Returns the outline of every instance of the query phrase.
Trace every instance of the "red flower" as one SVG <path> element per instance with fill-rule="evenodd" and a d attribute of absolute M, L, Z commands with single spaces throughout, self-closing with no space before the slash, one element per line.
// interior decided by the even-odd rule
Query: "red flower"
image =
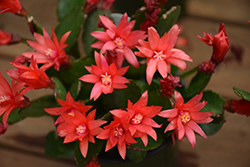
<path fill-rule="evenodd" d="M 9 125 L 7 122 L 6 124 L 0 123 L 0 135 L 4 134 L 6 131 Z"/>
<path fill-rule="evenodd" d="M 152 27 L 151 26 L 148 30 L 148 42 L 140 40 L 139 42 L 142 46 L 137 46 L 140 52 L 135 52 L 136 55 L 142 57 L 147 58 L 147 63 L 146 76 L 148 84 L 150 85 L 152 81 L 153 76 L 157 69 L 163 78 L 167 77 L 168 73 L 170 73 L 170 65 L 172 64 L 178 67 L 183 70 L 186 70 L 186 64 L 184 60 L 188 61 L 192 61 L 192 60 L 187 54 L 182 51 L 178 49 L 173 48 L 175 44 L 180 30 L 179 30 L 177 25 L 174 25 L 169 31 L 167 34 L 166 32 L 162 38 L 160 38 L 160 37 L 156 30 Z"/>
<path fill-rule="evenodd" d="M 151 136 L 154 140 L 157 140 L 157 135 L 153 127 L 156 128 L 160 128 L 161 126 L 156 123 L 152 118 L 154 117 L 161 111 L 162 107 L 158 106 L 146 106 L 148 102 L 148 95 L 147 91 L 142 94 L 142 95 L 140 99 L 133 106 L 132 101 L 128 100 L 128 104 L 127 111 L 119 110 L 114 110 L 110 111 L 113 115 L 121 119 L 123 119 L 123 117 L 128 117 L 127 121 L 129 132 L 130 132 L 132 136 L 137 138 L 140 137 L 146 147 L 148 143 L 148 137 L 147 135 Z"/>
<path fill-rule="evenodd" d="M 97 8 L 102 8 L 100 9 L 108 10 L 112 5 L 115 0 L 87 0 L 87 1 L 84 6 L 84 13 L 86 13 L 86 14 L 91 12 L 93 10 Z"/>
<path fill-rule="evenodd" d="M 180 93 L 179 94 L 176 90 L 174 93 L 175 99 L 175 108 L 167 110 L 161 111 L 158 115 L 165 118 L 168 118 L 169 123 L 165 130 L 165 132 L 169 131 L 174 130 L 174 133 L 172 133 L 172 137 L 174 142 L 174 138 L 173 135 L 176 134 L 178 138 L 178 140 L 180 140 L 185 136 L 188 140 L 193 148 L 194 146 L 195 148 L 196 140 L 194 131 L 196 132 L 205 138 L 207 137 L 206 135 L 197 123 L 208 123 L 212 121 L 213 120 L 210 116 L 214 115 L 213 114 L 212 112 L 199 112 L 206 104 L 208 102 L 202 101 L 204 102 L 200 102 L 201 98 L 202 98 L 203 94 L 202 92 L 194 97 L 186 103 L 184 105 L 184 100 Z"/>
<path fill-rule="evenodd" d="M 92 65 L 91 67 L 87 66 L 85 68 L 92 74 L 87 74 L 79 78 L 81 80 L 85 82 L 93 83 L 95 84 L 91 92 L 90 99 L 94 98 L 95 101 L 102 93 L 106 94 L 114 92 L 113 91 L 113 89 L 123 89 L 127 87 L 125 84 L 130 82 L 124 77 L 122 77 L 127 71 L 129 67 L 125 67 L 118 69 L 117 68 L 114 63 L 109 66 L 106 60 L 103 55 L 101 55 L 96 52 L 95 53 L 95 57 L 96 65 L 98 66 Z"/>
<path fill-rule="evenodd" d="M 11 34 L 4 32 L 1 30 L 0 31 L 0 46 L 3 45 L 7 45 L 10 43 L 12 36 L 11 38 Z"/>
<path fill-rule="evenodd" d="M 100 163 L 99 165 L 98 162 L 89 161 L 85 166 L 86 167 L 101 167 Z"/>
<path fill-rule="evenodd" d="M 230 112 L 235 113 L 235 112 L 242 115 L 246 115 L 247 117 L 250 116 L 250 101 L 244 100 L 246 99 L 243 99 L 239 100 L 231 100 L 225 103 L 223 107 L 225 107 L 223 108 Z"/>
<path fill-rule="evenodd" d="M 179 84 L 180 80 L 180 77 L 176 77 L 171 75 L 168 75 L 166 78 L 162 79 L 159 80 L 162 91 L 162 95 L 168 98 L 171 98 L 174 92 L 174 88 L 176 87 L 180 87 L 183 86 Z"/>
<path fill-rule="evenodd" d="M 37 42 L 32 41 L 28 41 L 26 42 L 38 52 L 29 52 L 23 53 L 23 56 L 30 58 L 33 56 L 38 64 L 45 64 L 44 70 L 52 66 L 58 71 L 59 71 L 60 65 L 65 64 L 68 62 L 68 56 L 67 56 L 65 51 L 63 50 L 68 46 L 65 43 L 70 33 L 70 31 L 64 34 L 61 39 L 59 43 L 56 35 L 52 27 L 52 41 L 51 39 L 47 32 L 43 28 L 43 36 L 37 33 L 34 33 L 34 36 L 37 41 Z"/>
<path fill-rule="evenodd" d="M 211 60 L 216 66 L 221 63 L 224 59 L 224 57 L 229 49 L 229 41 L 228 36 L 226 32 L 225 27 L 223 24 L 220 24 L 219 32 L 213 38 L 212 34 L 209 34 L 204 32 L 204 38 L 201 37 L 197 35 L 198 38 L 207 44 L 211 46 L 213 46 L 213 53 L 211 59 Z"/>
<path fill-rule="evenodd" d="M 21 4 L 20 4 L 19 0 L 1 0 L 0 3 L 0 14 L 6 12 L 10 12 L 15 14 L 19 14 L 19 13 L 22 8 Z"/>
<path fill-rule="evenodd" d="M 145 31 L 138 30 L 132 31 L 133 27 L 134 27 L 135 21 L 132 21 L 128 22 L 128 18 L 127 13 L 125 13 L 117 26 L 107 17 L 101 15 L 99 16 L 102 23 L 105 27 L 105 31 L 95 31 L 90 34 L 99 40 L 91 45 L 91 47 L 99 49 L 101 49 L 101 54 L 102 54 L 108 50 L 114 50 L 116 51 L 118 56 L 125 57 L 125 58 L 129 63 L 135 67 L 139 68 L 139 63 L 136 57 L 131 49 L 136 47 L 134 46 L 138 44 L 138 40 L 142 40 L 146 38 Z M 121 64 L 117 67 L 121 67 L 122 64 Z"/>
<path fill-rule="evenodd" d="M 75 110 L 74 115 L 74 116 L 63 114 L 62 117 L 66 124 L 66 125 L 60 130 L 64 132 L 62 133 L 57 134 L 61 137 L 65 137 L 64 142 L 65 143 L 74 142 L 72 141 L 80 140 L 79 144 L 80 150 L 83 156 L 86 158 L 88 150 L 88 142 L 96 143 L 95 142 L 94 136 L 95 136 L 102 132 L 104 130 L 103 129 L 99 127 L 107 122 L 106 121 L 100 120 L 95 120 L 96 110 L 91 111 L 87 116 L 79 111 Z"/>
<path fill-rule="evenodd" d="M 84 105 L 74 100 L 71 95 L 69 91 L 66 96 L 66 100 L 57 99 L 57 101 L 61 106 L 62 107 L 48 108 L 44 109 L 48 114 L 57 116 L 60 115 L 55 122 L 55 125 L 58 124 L 57 130 L 58 134 L 59 132 L 63 133 L 62 132 L 61 130 L 67 125 L 64 121 L 61 115 L 65 114 L 66 115 L 75 116 L 75 112 L 76 110 L 82 113 L 86 114 L 92 107 L 91 105 Z"/>
<path fill-rule="evenodd" d="M 129 131 L 128 128 L 124 122 L 125 120 L 125 123 L 128 118 L 129 117 L 124 117 L 121 119 L 114 117 L 114 121 L 113 121 L 108 125 L 104 127 L 104 131 L 97 135 L 97 138 L 105 140 L 107 139 L 107 143 L 106 146 L 105 151 L 107 151 L 114 147 L 116 145 L 117 145 L 120 156 L 124 159 L 125 159 L 126 151 L 126 145 L 130 145 L 132 143 L 136 143 L 136 142 Z"/>
<path fill-rule="evenodd" d="M 10 63 L 18 69 L 15 69 L 7 70 L 8 75 L 9 75 L 16 81 L 25 83 L 26 89 L 30 90 L 33 89 L 37 89 L 46 88 L 50 86 L 52 84 L 49 78 L 45 72 L 44 71 L 43 67 L 42 67 L 39 69 L 33 57 L 31 57 L 31 63 L 29 67 L 26 66 L 19 63 L 12 62 Z"/>
<path fill-rule="evenodd" d="M 2 121 L 4 125 L 5 123 L 6 125 L 8 117 L 12 110 L 17 109 L 15 108 L 23 107 L 23 105 L 26 99 L 23 96 L 26 91 L 22 91 L 22 89 L 19 93 L 19 91 L 24 85 L 24 83 L 15 83 L 14 79 L 13 81 L 12 79 L 12 86 L 11 88 L 7 81 L 3 78 L 2 74 L 0 72 L 0 116 L 3 115 Z"/>

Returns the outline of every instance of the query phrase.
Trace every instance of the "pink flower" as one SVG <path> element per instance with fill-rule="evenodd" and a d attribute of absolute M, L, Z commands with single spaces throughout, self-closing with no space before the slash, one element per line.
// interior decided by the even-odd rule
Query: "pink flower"
<path fill-rule="evenodd" d="M 135 21 L 132 21 L 128 22 L 128 17 L 126 12 L 121 19 L 117 27 L 116 26 L 108 17 L 104 16 L 99 16 L 102 23 L 105 27 L 105 31 L 95 31 L 90 34 L 99 40 L 91 45 L 94 48 L 101 49 L 101 54 L 102 54 L 108 50 L 114 50 L 116 51 L 118 56 L 120 56 L 125 57 L 128 62 L 135 67 L 139 68 L 139 63 L 136 57 L 131 49 L 136 47 L 134 46 L 138 44 L 138 40 L 144 40 L 147 36 L 146 34 L 145 36 L 145 31 L 138 30 L 132 31 L 133 27 L 134 27 Z M 119 68 L 121 65 L 120 63 Z"/>
<path fill-rule="evenodd" d="M 3 77 L 1 73 L 0 74 L 0 116 L 3 115 L 2 121 L 4 125 L 5 123 L 6 125 L 8 117 L 12 110 L 23 106 L 23 105 L 26 100 L 23 96 L 26 92 L 21 90 L 19 93 L 19 91 L 24 85 L 24 83 L 15 83 L 14 79 L 13 81 L 12 79 L 12 88 L 8 83 Z"/>
<path fill-rule="evenodd" d="M 154 117 L 161 111 L 162 107 L 158 106 L 147 106 L 148 100 L 148 93 L 147 91 L 142 94 L 142 95 L 140 99 L 133 106 L 132 101 L 128 100 L 128 104 L 127 111 L 121 110 L 114 110 L 110 111 L 114 116 L 123 119 L 124 117 L 128 117 L 127 121 L 129 132 L 130 132 L 132 136 L 137 138 L 140 137 L 146 147 L 148 143 L 148 137 L 147 135 L 151 136 L 156 142 L 157 138 L 157 134 L 153 128 L 160 128 L 161 126 L 156 123 L 152 118 Z"/>
<path fill-rule="evenodd" d="M 72 141 L 80 140 L 79 144 L 80 150 L 83 156 L 86 158 L 88 150 L 88 142 L 96 143 L 95 142 L 94 136 L 95 136 L 99 134 L 103 131 L 103 129 L 99 127 L 107 122 L 106 121 L 100 120 L 95 120 L 96 110 L 91 111 L 87 116 L 79 111 L 75 110 L 75 115 L 73 116 L 65 114 L 66 115 L 62 115 L 63 119 L 66 123 L 67 125 L 62 128 L 63 133 L 61 133 L 57 134 L 61 137 L 65 137 L 64 142 L 65 143 L 74 142 Z"/>
<path fill-rule="evenodd" d="M 180 140 L 185 136 L 188 140 L 193 148 L 194 146 L 195 148 L 196 140 L 194 131 L 195 132 L 199 134 L 205 138 L 207 138 L 206 134 L 203 131 L 197 123 L 208 123 L 212 121 L 213 120 L 210 116 L 214 115 L 213 114 L 212 112 L 198 112 L 208 103 L 204 101 L 200 102 L 201 98 L 202 98 L 203 94 L 202 92 L 194 97 L 186 103 L 184 105 L 184 100 L 180 93 L 179 94 L 176 90 L 174 93 L 175 99 L 175 108 L 167 110 L 161 111 L 158 115 L 165 118 L 168 118 L 169 123 L 165 130 L 165 132 L 169 131 L 174 130 L 174 133 L 172 133 L 172 137 L 174 142 L 174 134 L 176 134 L 178 139 L 179 140 Z"/>
<path fill-rule="evenodd" d="M 129 131 L 126 125 L 126 123 L 124 125 L 124 121 L 126 122 L 126 119 L 128 119 L 128 117 L 125 117 L 121 119 L 115 117 L 113 121 L 108 125 L 104 127 L 104 131 L 97 135 L 97 138 L 105 140 L 107 139 L 107 143 L 106 146 L 105 151 L 107 151 L 114 147 L 116 144 L 120 155 L 123 159 L 125 159 L 126 153 L 126 145 L 130 145 L 131 144 L 136 143 L 136 142 Z"/>
<path fill-rule="evenodd" d="M 8 45 L 10 42 L 12 37 L 10 36 L 12 35 L 1 30 L 0 31 L 0 46 L 3 45 Z"/>
<path fill-rule="evenodd" d="M 91 92 L 90 99 L 94 98 L 95 101 L 102 93 L 106 94 L 114 92 L 113 91 L 113 89 L 123 89 L 127 87 L 125 84 L 130 82 L 124 77 L 122 77 L 127 71 L 129 67 L 125 67 L 118 69 L 117 68 L 114 63 L 109 66 L 104 56 L 96 52 L 95 53 L 95 57 L 96 65 L 88 66 L 84 67 L 92 74 L 87 74 L 79 78 L 81 80 L 85 82 L 93 83 L 95 84 Z"/>
<path fill-rule="evenodd" d="M 52 84 L 49 78 L 45 72 L 44 71 L 42 67 L 39 69 L 33 57 L 32 55 L 30 66 L 28 67 L 19 63 L 12 62 L 10 63 L 18 69 L 15 69 L 7 70 L 8 75 L 9 75 L 16 81 L 25 83 L 25 86 L 27 86 L 26 90 L 27 89 L 31 90 L 32 89 L 37 89 L 46 88 L 50 86 Z"/>
<path fill-rule="evenodd" d="M 21 4 L 20 4 L 19 0 L 1 0 L 0 3 L 0 14 L 6 12 L 10 12 L 16 14 L 18 14 L 22 8 Z"/>
<path fill-rule="evenodd" d="M 151 26 L 148 30 L 148 42 L 140 40 L 139 43 L 142 45 L 137 47 L 139 50 L 139 52 L 135 52 L 136 55 L 142 57 L 147 58 L 147 63 L 146 76 L 148 84 L 150 85 L 152 81 L 153 76 L 157 69 L 163 78 L 167 77 L 167 74 L 171 72 L 170 69 L 170 65 L 172 64 L 178 67 L 183 70 L 186 70 L 186 64 L 184 60 L 188 61 L 192 61 L 192 60 L 187 54 L 182 51 L 178 49 L 173 48 L 177 40 L 177 36 L 179 33 L 178 25 L 174 25 L 169 31 L 167 34 L 166 32 L 162 38 L 160 38 L 160 37 L 156 30 L 152 27 Z"/>
<path fill-rule="evenodd" d="M 37 41 L 37 42 L 32 41 L 28 41 L 26 42 L 38 52 L 29 52 L 23 53 L 23 56 L 30 58 L 33 56 L 38 64 L 45 64 L 45 69 L 50 68 L 52 65 L 58 72 L 61 64 L 66 64 L 68 60 L 68 56 L 67 56 L 65 51 L 63 50 L 68 46 L 65 43 L 70 33 L 70 31 L 64 34 L 61 39 L 59 43 L 56 35 L 52 27 L 52 40 L 50 37 L 47 32 L 43 28 L 43 36 L 37 33 L 34 33 L 34 36 Z"/>

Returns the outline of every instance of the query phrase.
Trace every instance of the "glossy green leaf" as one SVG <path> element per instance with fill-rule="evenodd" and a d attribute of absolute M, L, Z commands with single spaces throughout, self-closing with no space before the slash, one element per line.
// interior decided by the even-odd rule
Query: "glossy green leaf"
<path fill-rule="evenodd" d="M 53 95 L 47 95 L 42 97 L 41 97 L 32 101 L 31 100 L 31 105 L 27 108 L 21 109 L 19 113 L 21 116 L 26 117 L 40 117 L 48 114 L 43 110 L 46 108 L 52 108 L 57 106 L 57 104 Z"/>
<path fill-rule="evenodd" d="M 190 99 L 197 94 L 198 94 L 202 91 L 203 91 L 205 87 L 206 87 L 209 82 L 212 75 L 208 75 L 204 72 L 198 72 L 191 81 L 188 88 L 186 88 L 183 86 L 179 88 L 176 88 L 182 95 L 185 100 L 185 101 Z"/>
<path fill-rule="evenodd" d="M 130 80 L 130 83 L 126 85 L 128 86 L 128 87 L 124 89 L 115 89 L 111 94 L 103 95 L 101 96 L 103 101 L 104 109 L 106 111 L 110 111 L 108 110 L 123 108 L 123 109 L 127 107 L 127 104 L 128 100 L 129 100 L 134 103 L 139 100 L 139 99 L 141 95 L 141 91 L 140 89 L 133 80 Z"/>
<path fill-rule="evenodd" d="M 170 109 L 171 108 L 171 104 L 169 100 L 169 99 L 166 98 L 162 96 L 160 91 L 158 88 L 157 90 L 149 91 L 148 95 L 149 97 L 148 102 L 148 106 L 154 105 L 155 106 L 162 106 L 162 110 L 166 109 Z"/>
<path fill-rule="evenodd" d="M 243 99 L 248 100 L 246 101 L 250 101 L 250 93 L 241 89 L 234 87 L 233 89 L 236 95 Z"/>
<path fill-rule="evenodd" d="M 86 56 L 92 56 L 94 54 L 94 50 L 91 46 L 91 44 L 98 40 L 95 38 L 90 34 L 91 32 L 99 30 L 99 31 L 103 31 L 103 28 L 98 28 L 97 26 L 97 22 L 99 19 L 99 15 L 109 15 L 111 11 L 98 9 L 90 13 L 86 19 L 84 26 L 84 30 L 82 35 L 82 39 L 84 47 L 84 49 Z"/>
<path fill-rule="evenodd" d="M 140 9 L 136 11 L 134 15 L 131 19 L 136 21 L 133 29 L 135 30 L 139 30 L 140 28 L 140 24 L 144 22 L 145 18 L 146 8 L 140 8 Z"/>
<path fill-rule="evenodd" d="M 148 136 L 148 144 L 145 148 L 145 146 L 140 138 L 138 138 L 134 139 L 138 142 L 134 144 L 133 145 L 132 143 L 130 147 L 135 150 L 147 151 L 152 150 L 157 148 L 161 145 L 163 141 L 163 137 L 162 136 L 157 134 L 157 141 L 155 141 L 152 137 Z"/>
<path fill-rule="evenodd" d="M 25 117 L 19 114 L 19 108 L 18 108 L 16 109 L 15 109 L 9 114 L 7 122 L 11 124 L 17 123 L 18 122 L 24 119 Z M 2 120 L 2 118 L 4 114 L 3 113 L 0 117 L 0 123 Z"/>
<path fill-rule="evenodd" d="M 52 77 L 51 80 L 55 83 L 54 96 L 57 100 L 57 98 L 64 100 L 65 100 L 67 92 L 67 91 L 63 84 L 58 78 L 54 77 Z"/>
<path fill-rule="evenodd" d="M 131 160 L 135 162 L 139 162 L 143 160 L 146 156 L 147 155 L 147 151 L 143 151 L 133 150 L 127 149 L 126 154 L 127 157 Z"/>
<path fill-rule="evenodd" d="M 225 101 L 219 94 L 214 92 L 210 90 L 206 91 L 203 92 L 202 102 L 203 100 L 207 101 L 207 102 L 206 106 L 200 111 L 210 112 L 213 112 L 215 114 L 224 114 L 223 103 L 224 105 Z"/>
<path fill-rule="evenodd" d="M 202 129 L 205 133 L 207 135 L 212 135 L 218 132 L 222 127 L 225 121 L 224 116 L 225 115 L 219 115 L 212 118 L 215 119 L 211 122 L 207 124 L 199 124 Z"/>
<path fill-rule="evenodd" d="M 77 80 L 82 76 L 85 74 L 89 74 L 89 73 L 85 68 L 85 66 L 92 66 L 90 65 L 95 64 L 94 60 L 91 58 L 79 58 L 81 59 L 74 60 L 71 66 L 67 68 L 60 70 L 60 75 L 62 79 L 63 82 L 69 85 L 70 85 Z"/>
<path fill-rule="evenodd" d="M 35 32 L 41 34 L 43 34 L 43 28 L 42 27 L 33 16 L 29 15 L 26 16 L 26 17 L 29 29 L 32 34 Z"/>
<path fill-rule="evenodd" d="M 87 0 L 60 0 L 58 1 L 57 12 L 58 20 L 61 21 L 62 21 L 63 17 L 67 15 L 70 11 L 76 7 L 81 7 L 81 6 L 83 7 L 86 1 Z"/>
<path fill-rule="evenodd" d="M 132 66 L 130 66 L 128 70 L 124 76 L 127 78 L 134 79 L 140 79 L 140 78 L 144 79 L 146 76 L 146 67 L 148 66 L 144 65 L 140 65 L 140 68 L 136 68 Z"/>
<path fill-rule="evenodd" d="M 54 158 L 70 158 L 74 156 L 74 148 L 76 144 L 75 142 L 69 143 L 63 143 L 64 138 L 59 137 L 56 133 L 57 132 L 53 131 L 46 136 L 45 153 L 47 155 Z"/>
<path fill-rule="evenodd" d="M 66 52 L 70 50 L 70 49 L 73 45 L 77 39 L 82 29 L 82 25 L 84 21 L 84 17 L 83 8 L 81 7 L 77 7 L 73 9 L 66 15 L 55 29 L 55 33 L 56 33 L 58 39 L 60 39 L 66 32 L 71 31 L 71 32 L 66 42 L 68 45 L 65 49 Z"/>
<path fill-rule="evenodd" d="M 203 112 L 212 112 L 215 114 L 211 117 L 215 120 L 207 124 L 200 124 L 201 127 L 205 133 L 205 134 L 210 135 L 212 135 L 219 131 L 224 123 L 224 112 L 223 105 L 225 101 L 220 95 L 216 93 L 209 90 L 210 91 L 204 91 L 203 97 L 202 98 L 202 102 L 203 100 L 207 101 L 207 105 L 200 111 Z"/>
<path fill-rule="evenodd" d="M 81 88 L 81 83 L 83 83 L 79 80 L 76 80 L 71 86 L 69 90 L 70 93 L 74 100 L 76 100 L 78 95 L 79 95 Z"/>
<path fill-rule="evenodd" d="M 103 140 L 95 139 L 95 143 L 93 143 L 89 142 L 87 157 L 85 159 L 82 155 L 80 151 L 79 144 L 79 142 L 77 142 L 77 143 L 74 150 L 75 154 L 75 158 L 76 162 L 79 167 L 85 167 L 86 162 L 88 162 L 89 161 L 91 157 L 98 156 L 98 155 L 102 149 L 105 143 L 105 141 Z"/>
<path fill-rule="evenodd" d="M 165 32 L 168 32 L 172 26 L 176 23 L 180 15 L 181 9 L 181 7 L 179 6 L 173 6 L 170 10 L 165 13 L 160 17 L 156 26 L 155 26 L 160 36 L 163 36 Z"/>

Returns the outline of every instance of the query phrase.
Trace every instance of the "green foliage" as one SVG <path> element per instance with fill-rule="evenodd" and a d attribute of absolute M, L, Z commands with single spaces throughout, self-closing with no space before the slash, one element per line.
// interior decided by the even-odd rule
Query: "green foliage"
<path fill-rule="evenodd" d="M 127 149 L 127 154 L 126 154 L 129 159 L 135 162 L 139 162 L 143 160 L 146 156 L 147 155 L 147 151 L 133 150 Z"/>
<path fill-rule="evenodd" d="M 168 11 L 161 16 L 158 21 L 157 25 L 155 26 L 160 36 L 163 36 L 165 32 L 168 32 L 172 26 L 176 23 L 180 15 L 181 9 L 181 7 L 179 6 L 175 6 L 173 7 Z"/>
<path fill-rule="evenodd" d="M 9 114 L 7 122 L 11 124 L 17 123 L 18 122 L 24 119 L 25 117 L 19 114 L 19 109 L 15 109 Z M 4 114 L 3 113 L 0 117 L 0 120 L 2 120 L 2 118 Z"/>
<path fill-rule="evenodd" d="M 66 42 L 68 45 L 68 46 L 65 50 L 66 52 L 69 51 L 76 41 L 82 29 L 82 26 L 84 21 L 84 17 L 83 8 L 81 7 L 74 7 L 69 13 L 65 15 L 59 24 L 55 29 L 55 32 L 59 40 L 66 32 L 71 31 L 71 32 Z"/>
<path fill-rule="evenodd" d="M 65 16 L 69 13 L 76 7 L 83 7 L 86 1 L 87 0 L 60 0 L 58 1 L 57 12 L 58 20 L 61 22 Z"/>
<path fill-rule="evenodd" d="M 225 102 L 225 100 L 218 94 L 214 92 L 210 91 L 204 91 L 203 98 L 201 99 L 207 101 L 207 105 L 200 111 L 203 112 L 212 112 L 214 113 L 213 117 L 212 115 L 213 121 L 207 124 L 200 124 L 201 128 L 202 128 L 206 135 L 212 135 L 219 131 L 224 123 L 224 112 L 223 105 Z"/>
<path fill-rule="evenodd" d="M 62 82 L 57 78 L 56 77 L 52 77 L 52 79 L 51 79 L 55 84 L 54 95 L 55 99 L 60 98 L 58 99 L 64 100 L 65 100 L 65 99 L 67 92 L 67 91 Z"/>
<path fill-rule="evenodd" d="M 238 88 L 234 87 L 233 89 L 236 95 L 243 99 L 248 100 L 246 101 L 250 101 L 250 93 Z"/>
<path fill-rule="evenodd" d="M 131 148 L 135 150 L 147 151 L 152 150 L 157 148 L 161 145 L 163 141 L 163 137 L 161 135 L 157 134 L 157 141 L 155 141 L 152 137 L 148 136 L 148 144 L 149 145 L 145 146 L 140 138 L 138 138 L 134 139 L 138 142 L 134 144 L 131 144 Z"/>
<path fill-rule="evenodd" d="M 45 154 L 51 157 L 56 158 L 70 158 L 74 156 L 74 148 L 76 144 L 76 142 L 70 143 L 63 143 L 64 138 L 59 137 L 56 133 L 57 132 L 53 131 L 49 133 L 48 134 L 46 137 Z"/>
<path fill-rule="evenodd" d="M 110 11 L 98 9 L 93 11 L 92 11 L 87 17 L 84 25 L 83 26 L 84 30 L 82 36 L 82 40 L 84 47 L 84 49 L 86 56 L 92 56 L 94 52 L 94 50 L 95 49 L 91 48 L 91 44 L 93 44 L 96 40 L 90 33 L 94 31 L 100 30 L 104 30 L 102 29 L 97 27 L 97 22 L 100 18 L 99 19 L 99 15 L 109 15 L 110 13 Z"/>
<path fill-rule="evenodd" d="M 57 107 L 57 105 L 55 99 L 53 95 L 47 95 L 42 97 L 41 97 L 32 101 L 30 106 L 28 108 L 24 108 L 19 111 L 19 114 L 23 117 L 40 117 L 48 114 L 43 110 L 46 108 L 50 108 Z"/>

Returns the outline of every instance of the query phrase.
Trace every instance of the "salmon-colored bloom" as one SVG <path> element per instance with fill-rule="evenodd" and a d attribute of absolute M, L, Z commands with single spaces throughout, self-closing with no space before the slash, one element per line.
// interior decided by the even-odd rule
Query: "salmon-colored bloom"
<path fill-rule="evenodd" d="M 134 46 L 138 44 L 138 40 L 144 40 L 147 36 L 146 34 L 145 36 L 145 31 L 139 30 L 132 31 L 132 30 L 134 26 L 135 22 L 134 20 L 129 22 L 128 23 L 128 18 L 127 13 L 125 13 L 117 26 L 107 17 L 101 15 L 99 16 L 102 23 L 105 27 L 105 31 L 95 31 L 90 34 L 99 40 L 91 45 L 91 47 L 99 49 L 101 49 L 101 54 L 102 54 L 108 50 L 114 50 L 116 51 L 118 56 L 120 56 L 125 57 L 125 58 L 129 63 L 135 67 L 139 68 L 139 63 L 136 57 L 131 49 L 136 47 Z M 120 63 L 119 68 L 121 65 Z"/>
<path fill-rule="evenodd" d="M 148 143 L 148 137 L 147 135 L 151 136 L 156 142 L 157 138 L 157 134 L 153 128 L 160 128 L 161 126 L 156 123 L 152 118 L 154 117 L 161 111 L 162 107 L 158 106 L 147 106 L 148 100 L 148 93 L 147 91 L 142 94 L 142 95 L 140 99 L 134 104 L 129 100 L 128 99 L 128 104 L 127 111 L 121 110 L 114 110 L 110 111 L 113 115 L 121 119 L 124 117 L 128 117 L 127 121 L 129 132 L 130 132 L 132 136 L 137 138 L 140 137 L 143 142 L 146 147 Z"/>
<path fill-rule="evenodd" d="M 19 91 L 24 85 L 24 83 L 19 83 L 18 81 L 16 84 L 14 80 L 12 80 L 12 88 L 4 78 L 0 72 L 0 116 L 3 115 L 2 121 L 4 125 L 5 123 L 6 125 L 8 117 L 12 110 L 17 109 L 15 108 L 23 107 L 23 105 L 26 99 L 23 96 L 26 91 Z"/>
<path fill-rule="evenodd" d="M 95 101 L 102 93 L 106 94 L 114 92 L 113 91 L 113 89 L 123 89 L 127 87 L 125 84 L 130 82 L 124 77 L 122 77 L 127 71 L 129 67 L 125 67 L 118 69 L 117 68 L 114 63 L 109 66 L 104 56 L 96 52 L 95 53 L 95 59 L 96 65 L 86 66 L 84 67 L 92 74 L 87 74 L 79 78 L 81 80 L 85 82 L 93 83 L 95 84 L 91 92 L 90 99 L 94 98 Z"/>
<path fill-rule="evenodd" d="M 3 45 L 8 45 L 10 42 L 12 37 L 10 36 L 12 35 L 1 30 L 0 31 L 0 46 Z"/>
<path fill-rule="evenodd" d="M 95 142 L 94 136 L 100 134 L 103 130 L 100 126 L 106 123 L 108 121 L 99 120 L 95 120 L 96 110 L 91 111 L 87 116 L 79 111 L 75 110 L 74 115 L 74 116 L 69 115 L 67 114 L 63 114 L 62 117 L 64 121 L 65 121 L 67 125 L 62 128 L 63 133 L 61 133 L 57 134 L 61 137 L 65 137 L 64 142 L 65 143 L 74 142 L 72 141 L 80 140 L 79 144 L 80 150 L 83 156 L 86 158 L 88 150 L 88 142 L 96 143 Z"/>
<path fill-rule="evenodd" d="M 23 82 L 27 88 L 24 89 L 29 89 L 29 90 L 33 89 L 37 89 L 46 88 L 50 86 L 52 84 L 51 81 L 47 75 L 42 67 L 40 68 L 38 68 L 38 66 L 33 57 L 32 56 L 30 66 L 28 67 L 19 63 L 11 62 L 10 63 L 18 69 L 15 69 L 7 70 L 8 75 L 12 76 L 10 77 L 12 78 L 18 82 Z"/>
<path fill-rule="evenodd" d="M 114 147 L 116 144 L 118 149 L 120 156 L 124 159 L 125 159 L 126 153 L 126 145 L 128 145 L 136 143 L 136 141 L 132 136 L 128 129 L 128 127 L 126 124 L 128 117 L 124 117 L 121 119 L 114 117 L 114 120 L 108 125 L 104 127 L 104 131 L 97 135 L 97 138 L 105 140 L 107 139 L 107 143 L 106 146 L 105 151 L 107 151 Z"/>
<path fill-rule="evenodd" d="M 174 142 L 174 134 L 176 134 L 178 139 L 179 140 L 180 140 L 185 136 L 188 140 L 193 148 L 194 146 L 195 148 L 196 140 L 194 131 L 195 132 L 196 132 L 205 138 L 207 138 L 206 134 L 203 131 L 197 123 L 208 123 L 212 121 L 213 120 L 210 116 L 214 115 L 213 114 L 212 112 L 198 112 L 208 103 L 204 101 L 200 102 L 201 99 L 203 95 L 202 91 L 199 95 L 194 96 L 191 100 L 184 104 L 184 100 L 180 93 L 176 91 L 174 92 L 175 102 L 175 108 L 167 110 L 161 111 L 158 115 L 165 118 L 168 118 L 169 123 L 165 130 L 165 132 L 169 131 L 174 130 L 174 133 L 172 133 L 172 137 Z"/>
<path fill-rule="evenodd" d="M 64 128 L 67 124 L 63 119 L 61 115 L 65 114 L 68 115 L 75 116 L 75 112 L 76 110 L 84 114 L 85 114 L 93 107 L 90 105 L 84 105 L 81 103 L 74 100 L 69 91 L 66 96 L 66 100 L 62 100 L 57 98 L 57 102 L 62 106 L 60 107 L 48 108 L 44 109 L 48 114 L 57 116 L 60 115 L 55 122 L 55 125 L 59 124 L 58 125 L 57 130 L 58 134 Z"/>
<path fill-rule="evenodd" d="M 70 31 L 64 34 L 61 39 L 58 43 L 58 39 L 52 27 L 52 40 L 50 37 L 48 33 L 43 28 L 43 36 L 37 33 L 34 33 L 34 36 L 37 41 L 38 42 L 31 41 L 27 41 L 28 44 L 38 52 L 27 52 L 23 53 L 23 56 L 30 58 L 33 56 L 38 64 L 44 64 L 44 65 L 46 69 L 52 66 L 58 71 L 59 71 L 60 65 L 65 64 L 67 63 L 68 59 L 69 58 L 64 50 L 67 46 L 65 43 L 70 33 Z"/>
<path fill-rule="evenodd" d="M 163 78 L 167 77 L 167 74 L 171 72 L 170 69 L 171 69 L 170 65 L 172 64 L 178 67 L 183 70 L 186 70 L 186 64 L 184 60 L 188 61 L 192 61 L 192 60 L 186 53 L 181 50 L 173 48 L 174 47 L 177 40 L 177 34 L 178 36 L 180 29 L 179 31 L 178 25 L 174 25 L 169 31 L 169 32 L 164 34 L 162 38 L 160 38 L 160 37 L 156 30 L 152 27 L 151 26 L 148 30 L 148 42 L 140 40 L 138 42 L 142 45 L 137 47 L 139 50 L 139 52 L 135 52 L 136 56 L 147 58 L 147 62 L 146 77 L 148 84 L 151 84 L 153 76 L 157 69 Z"/>
<path fill-rule="evenodd" d="M 244 100 L 246 99 L 243 99 L 239 100 L 232 100 L 228 101 L 224 104 L 223 108 L 232 113 L 237 113 L 242 115 L 246 115 L 247 117 L 250 116 L 250 101 Z"/>
<path fill-rule="evenodd" d="M 1 0 L 0 3 L 0 14 L 6 12 L 10 12 L 16 14 L 18 14 L 22 8 L 21 4 L 20 4 L 19 0 Z"/>

